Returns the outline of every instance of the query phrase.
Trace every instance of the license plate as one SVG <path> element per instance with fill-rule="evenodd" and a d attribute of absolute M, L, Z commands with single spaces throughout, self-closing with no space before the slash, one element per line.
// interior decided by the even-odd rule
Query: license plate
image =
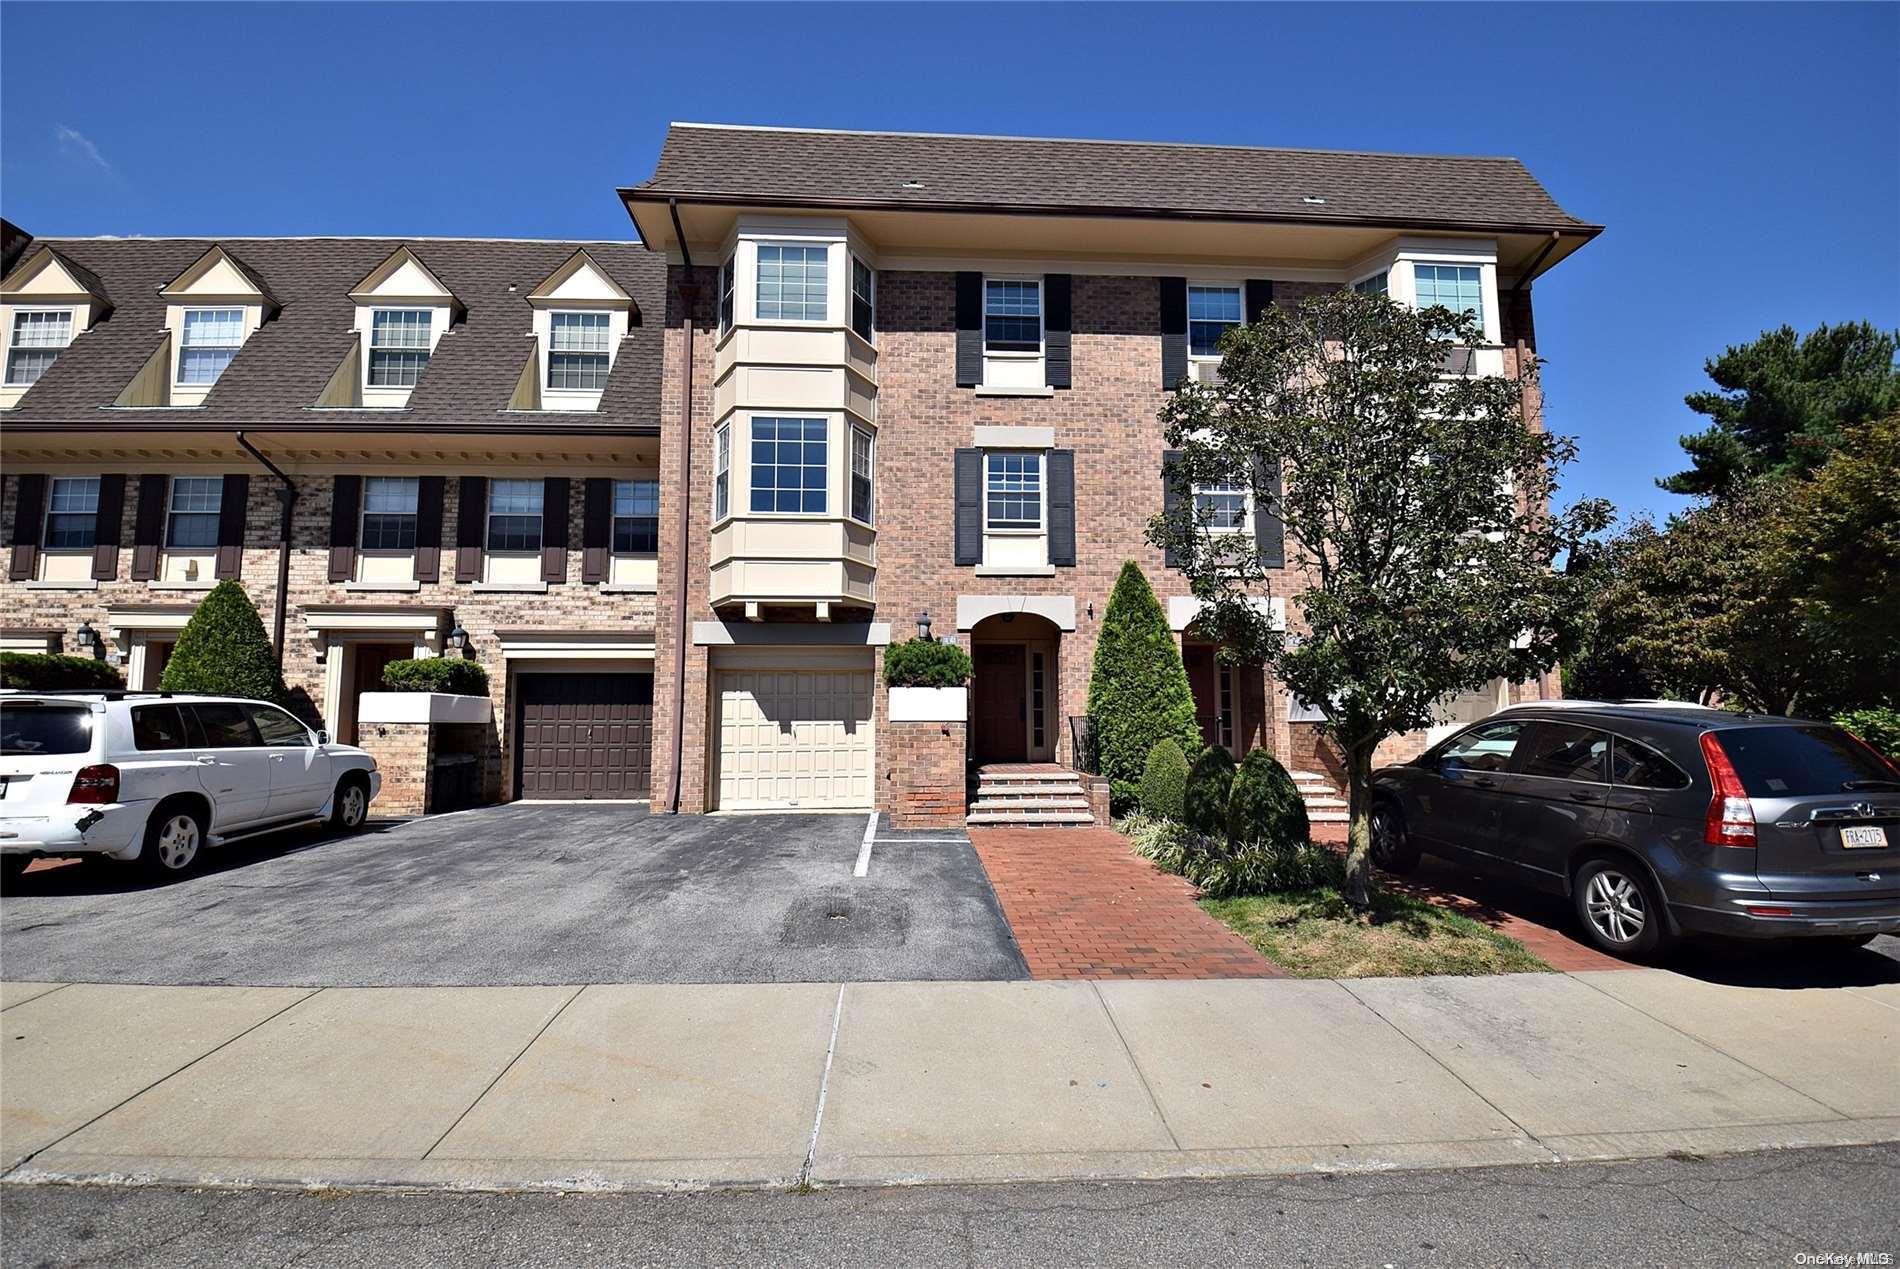
<path fill-rule="evenodd" d="M 1883 848 L 1888 845 L 1887 830 L 1882 826 L 1845 826 L 1841 830 L 1843 848 Z"/>

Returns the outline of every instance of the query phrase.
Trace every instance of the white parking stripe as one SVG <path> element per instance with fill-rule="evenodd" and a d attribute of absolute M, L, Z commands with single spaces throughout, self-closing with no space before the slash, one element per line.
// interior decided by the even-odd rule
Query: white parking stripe
<path fill-rule="evenodd" d="M 968 838 L 907 838 L 881 837 L 875 839 L 877 843 L 894 844 L 968 844 Z"/>
<path fill-rule="evenodd" d="M 878 824 L 879 813 L 872 811 L 868 818 L 853 876 L 861 878 L 867 875 L 874 840 Z"/>

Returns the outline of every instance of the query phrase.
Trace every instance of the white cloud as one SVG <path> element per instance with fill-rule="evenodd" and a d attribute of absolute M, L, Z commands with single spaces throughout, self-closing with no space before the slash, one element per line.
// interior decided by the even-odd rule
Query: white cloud
<path fill-rule="evenodd" d="M 109 174 L 114 172 L 113 166 L 103 155 L 96 144 L 82 132 L 62 124 L 56 124 L 54 130 L 55 139 L 63 152 L 75 156 Z"/>

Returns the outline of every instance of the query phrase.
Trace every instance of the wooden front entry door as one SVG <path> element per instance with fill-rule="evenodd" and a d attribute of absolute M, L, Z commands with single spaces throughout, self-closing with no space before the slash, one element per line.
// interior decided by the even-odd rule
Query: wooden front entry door
<path fill-rule="evenodd" d="M 977 644 L 973 650 L 974 704 L 973 748 L 976 762 L 1021 762 L 1027 759 L 1027 697 L 1024 646 L 1019 644 Z"/>
<path fill-rule="evenodd" d="M 348 734 L 340 739 L 345 743 L 354 744 L 358 742 L 359 732 L 356 703 L 364 692 L 384 691 L 383 674 L 387 665 L 394 660 L 406 659 L 414 655 L 411 645 L 361 643 L 350 646 L 353 668 Z"/>

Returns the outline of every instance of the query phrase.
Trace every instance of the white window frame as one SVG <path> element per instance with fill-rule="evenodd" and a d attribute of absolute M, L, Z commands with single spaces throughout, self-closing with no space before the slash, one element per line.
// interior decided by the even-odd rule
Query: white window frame
<path fill-rule="evenodd" d="M 876 345 L 876 307 L 877 269 L 856 252 L 847 252 L 850 272 L 846 319 L 847 328 L 867 342 Z M 865 271 L 868 289 L 862 297 L 868 312 L 868 330 L 861 332 L 856 329 L 856 306 L 860 297 L 857 285 L 857 275 L 860 267 Z"/>
<path fill-rule="evenodd" d="M 1041 360 L 1046 355 L 1046 293 L 1043 275 L 1009 274 L 985 274 L 982 280 L 983 286 L 980 319 L 982 323 L 982 352 L 985 359 L 1012 360 Z M 991 283 L 1015 283 L 1033 285 L 1037 299 L 1037 346 L 1035 350 L 1013 349 L 992 349 L 988 334 L 988 295 Z"/>
<path fill-rule="evenodd" d="M 614 319 L 612 312 L 601 309 L 571 309 L 555 308 L 548 310 L 548 340 L 543 377 L 543 389 L 551 394 L 586 395 L 597 396 L 603 392 L 612 369 L 616 342 L 613 335 Z M 558 349 L 555 344 L 556 319 L 574 316 L 603 319 L 603 346 L 598 349 Z M 599 387 L 571 387 L 554 385 L 555 359 L 560 356 L 604 357 L 606 362 Z"/>
<path fill-rule="evenodd" d="M 1349 284 L 1350 289 L 1361 294 L 1376 294 L 1388 299 L 1391 298 L 1391 282 L 1390 275 L 1392 266 L 1388 264 L 1354 279 Z M 1380 284 L 1376 291 L 1365 291 L 1365 284 L 1376 279 Z"/>
<path fill-rule="evenodd" d="M 364 385 L 368 390 L 386 392 L 414 392 L 432 360 L 433 348 L 439 333 L 435 328 L 435 309 L 427 306 L 405 305 L 369 305 L 368 325 L 366 329 L 363 356 Z M 382 313 L 418 313 L 427 319 L 428 341 L 422 345 L 390 345 L 380 349 L 376 343 L 376 316 Z M 421 352 L 423 360 L 416 373 L 416 382 L 412 384 L 377 383 L 373 379 L 374 358 L 377 351 L 408 353 Z"/>
<path fill-rule="evenodd" d="M 0 376 L 4 376 L 2 387 L 27 389 L 39 382 L 37 378 L 30 382 L 16 381 L 13 376 L 14 355 L 16 351 L 53 352 L 53 361 L 70 346 L 79 322 L 78 310 L 70 306 L 35 306 L 13 307 L 8 318 L 6 354 L 4 366 L 0 368 Z M 65 342 L 56 345 L 39 343 L 25 344 L 16 342 L 20 331 L 22 318 L 43 315 L 65 318 Z"/>
<path fill-rule="evenodd" d="M 1192 329 L 1195 320 L 1192 315 L 1192 294 L 1195 289 L 1207 290 L 1214 289 L 1234 292 L 1239 302 L 1239 319 L 1234 323 L 1235 327 L 1246 325 L 1246 290 L 1244 282 L 1213 279 L 1188 279 L 1186 285 L 1186 302 L 1188 314 L 1187 338 L 1189 359 L 1193 362 L 1219 363 L 1222 355 L 1217 351 L 1210 353 L 1195 353 L 1193 348 Z"/>
<path fill-rule="evenodd" d="M 545 504 L 546 486 L 544 481 L 531 478 L 501 478 L 490 480 L 487 485 L 484 518 L 483 548 L 486 555 L 517 556 L 538 555 L 546 545 L 547 508 Z M 491 545 L 494 539 L 493 521 L 498 514 L 511 518 L 524 517 L 527 513 L 513 511 L 497 513 L 495 509 L 497 488 L 502 484 L 520 484 L 534 487 L 540 507 L 539 514 L 540 523 L 534 547 L 496 547 Z"/>
<path fill-rule="evenodd" d="M 736 324 L 737 311 L 736 307 L 737 299 L 738 253 L 736 249 L 723 261 L 720 269 L 717 317 L 718 332 L 722 336 Z"/>
<path fill-rule="evenodd" d="M 1048 515 L 1048 492 L 1046 451 L 1041 449 L 999 449 L 983 450 L 983 531 L 986 535 L 1003 536 L 1039 536 L 1047 533 Z M 1037 500 L 1038 520 L 1034 526 L 1014 522 L 993 525 L 990 510 L 992 492 L 990 487 L 992 458 L 1023 456 L 1034 461 L 1037 473 Z"/>
<path fill-rule="evenodd" d="M 868 526 L 874 526 L 876 513 L 876 433 L 869 428 L 854 424 L 849 428 L 849 465 L 846 475 L 846 514 L 848 518 Z M 866 513 L 862 518 L 856 514 L 855 499 L 855 483 L 859 476 L 857 464 L 858 454 L 858 442 L 861 438 L 864 442 L 865 468 L 863 475 L 868 487 Z"/>
<path fill-rule="evenodd" d="M 721 424 L 715 429 L 714 440 L 713 520 L 715 527 L 731 517 L 731 422 Z"/>
<path fill-rule="evenodd" d="M 417 534 L 419 538 L 420 477 L 372 475 L 362 477 L 362 494 L 359 507 L 357 541 L 362 552 L 386 556 L 412 555 L 416 548 L 413 544 L 408 548 L 369 546 L 366 529 L 368 517 L 372 514 L 385 515 L 393 514 L 406 515 L 416 522 Z M 372 512 L 370 508 L 370 483 L 378 480 L 407 481 L 412 494 L 411 509 L 407 512 Z"/>
<path fill-rule="evenodd" d="M 173 385 L 181 388 L 207 390 L 216 385 L 246 340 L 246 313 L 243 306 L 221 305 L 183 307 L 179 317 L 177 354 L 174 359 Z M 187 339 L 191 318 L 199 314 L 226 314 L 235 315 L 238 333 L 234 341 L 229 343 L 188 343 Z M 232 354 L 219 369 L 217 374 L 208 380 L 186 380 L 183 376 L 187 353 L 194 348 L 203 349 L 227 350 Z"/>
<path fill-rule="evenodd" d="M 612 480 L 609 489 L 609 538 L 610 554 L 624 558 L 648 558 L 657 556 L 659 536 L 659 482 L 657 477 L 619 477 Z M 620 521 L 646 519 L 641 515 L 622 515 L 618 513 L 618 495 L 621 486 L 647 484 L 653 486 L 655 511 L 653 517 L 655 528 L 655 546 L 649 550 L 634 549 L 624 550 L 619 549 L 618 525 Z"/>
<path fill-rule="evenodd" d="M 836 469 L 836 447 L 831 418 L 821 414 L 782 413 L 762 411 L 747 417 L 747 482 L 744 514 L 749 518 L 811 519 L 836 518 L 831 501 L 833 473 Z M 757 427 L 760 422 L 812 424 L 819 423 L 824 431 L 825 455 L 824 459 L 825 483 L 822 487 L 824 498 L 823 505 L 817 510 L 798 509 L 794 511 L 756 510 L 752 506 L 756 483 L 756 471 L 753 461 Z M 801 484 L 800 493 L 802 503 L 804 488 Z M 780 492 L 774 483 L 773 492 Z"/>
<path fill-rule="evenodd" d="M 1421 311 L 1425 306 L 1419 296 L 1419 270 L 1423 268 L 1446 268 L 1469 269 L 1477 273 L 1477 310 L 1474 317 L 1481 332 L 1488 332 L 1490 328 L 1490 311 L 1493 304 L 1487 299 L 1486 272 L 1483 264 L 1467 260 L 1411 260 L 1413 307 Z"/>
<path fill-rule="evenodd" d="M 1204 491 L 1210 496 L 1240 492 L 1243 500 L 1243 516 L 1241 526 L 1226 526 L 1204 525 L 1209 534 L 1253 536 L 1255 521 L 1254 495 L 1250 481 L 1229 479 L 1219 487 L 1201 482 L 1194 482 L 1191 487 L 1191 496 L 1194 500 L 1194 510 L 1198 524 L 1201 517 L 1200 499 Z"/>
<path fill-rule="evenodd" d="M 218 476 L 174 475 L 167 482 L 165 520 L 162 537 L 162 550 L 169 553 L 193 554 L 215 552 L 219 549 L 215 526 L 212 543 L 178 545 L 173 542 L 173 526 L 176 515 L 210 516 L 221 524 L 223 479 Z M 180 512 L 176 506 L 178 483 L 183 480 L 207 481 L 217 493 L 217 504 L 209 510 L 197 509 Z"/>
<path fill-rule="evenodd" d="M 779 239 L 763 239 L 753 243 L 751 278 L 751 314 L 754 321 L 762 324 L 804 327 L 819 327 L 829 325 L 835 289 L 831 284 L 833 253 L 831 242 Z M 806 252 L 818 251 L 824 262 L 824 312 L 819 318 L 777 316 L 768 318 L 762 313 L 760 300 L 761 274 L 760 252 L 769 249 L 795 249 Z M 801 308 L 809 302 L 801 299 Z"/>
<path fill-rule="evenodd" d="M 96 527 L 102 478 L 95 476 L 52 476 L 48 478 L 39 541 L 43 552 L 91 554 L 97 545 Z M 94 532 L 94 541 L 84 546 L 65 546 L 52 544 L 52 521 L 55 514 L 65 516 L 89 516 Z M 56 511 L 57 494 L 61 485 L 74 483 L 90 485 L 92 506 L 90 511 Z"/>

